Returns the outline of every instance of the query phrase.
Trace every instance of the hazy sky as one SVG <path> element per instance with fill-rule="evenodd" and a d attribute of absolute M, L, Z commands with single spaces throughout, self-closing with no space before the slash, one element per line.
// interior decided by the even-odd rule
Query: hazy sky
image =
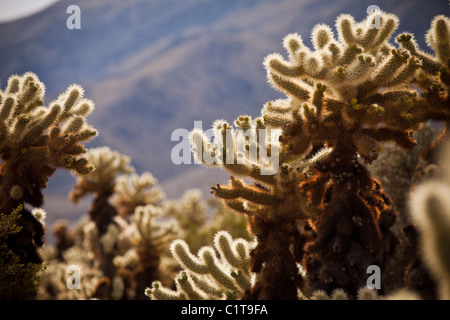
<path fill-rule="evenodd" d="M 46 8 L 59 0 L 0 0 L 0 23 L 5 22 L 12 21 L 21 18 L 25 17 L 38 12 Z"/>

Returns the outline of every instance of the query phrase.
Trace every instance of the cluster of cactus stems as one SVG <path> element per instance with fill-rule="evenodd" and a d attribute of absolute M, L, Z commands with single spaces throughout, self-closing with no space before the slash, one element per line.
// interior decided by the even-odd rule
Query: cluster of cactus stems
<path fill-rule="evenodd" d="M 155 300 L 190 300 L 223 299 L 234 300 L 241 296 L 244 292 L 250 288 L 255 280 L 255 275 L 251 273 L 249 268 L 250 258 L 249 252 L 254 244 L 242 239 L 233 239 L 231 235 L 225 231 L 219 231 L 214 238 L 214 248 L 210 246 L 205 246 L 201 248 L 196 256 L 191 253 L 188 244 L 183 240 L 176 240 L 171 245 L 171 251 L 176 260 L 184 269 L 180 272 L 176 278 L 176 291 L 163 286 L 159 280 L 152 283 L 152 287 L 146 290 L 146 295 Z"/>
<path fill-rule="evenodd" d="M 205 246 L 201 248 L 196 256 L 191 253 L 190 247 L 184 240 L 177 240 L 171 243 L 171 253 L 183 268 L 175 279 L 175 290 L 165 286 L 159 281 L 153 281 L 152 286 L 146 289 L 146 295 L 153 300 L 209 300 L 216 299 L 235 300 L 240 297 L 258 281 L 259 274 L 250 272 L 250 250 L 256 246 L 256 241 L 249 242 L 241 238 L 235 239 L 226 231 L 220 231 L 215 234 L 213 242 L 214 246 Z M 310 292 L 299 290 L 297 294 L 299 300 L 348 300 L 352 298 L 342 289 L 335 289 L 329 294 L 323 290 L 318 290 Z M 358 291 L 355 298 L 359 300 L 372 300 L 389 299 L 390 297 L 381 296 L 376 291 L 366 287 L 362 287 Z"/>
<path fill-rule="evenodd" d="M 132 253 L 136 255 L 137 265 L 126 278 L 132 279 L 130 285 L 133 289 L 133 296 L 130 298 L 139 299 L 145 299 L 145 288 L 153 281 L 160 278 L 159 268 L 162 254 L 165 250 L 167 245 L 175 234 L 179 234 L 179 230 L 173 219 L 163 222 L 164 218 L 168 218 L 169 214 L 159 205 L 165 197 L 165 195 L 158 183 L 157 179 L 149 172 L 145 172 L 140 175 L 135 173 L 119 176 L 116 180 L 114 195 L 112 198 L 112 203 L 121 217 L 130 217 L 130 224 L 124 232 L 132 235 L 133 249 L 126 252 L 125 255 Z M 121 270 L 127 269 L 126 264 L 121 264 Z M 114 264 L 117 265 L 117 258 Z"/>
<path fill-rule="evenodd" d="M 410 191 L 416 184 L 434 174 L 434 165 L 429 165 L 421 156 L 422 151 L 429 147 L 439 134 L 441 125 L 428 122 L 419 130 L 413 134 L 417 144 L 412 150 L 400 149 L 393 142 L 383 143 L 383 153 L 368 167 L 372 175 L 380 179 L 384 189 L 389 195 L 398 213 L 398 220 L 391 229 L 398 237 L 400 242 L 394 255 L 389 260 L 384 268 L 385 272 L 382 274 L 386 277 L 383 281 L 385 291 L 389 292 L 393 289 L 414 284 L 416 288 L 422 284 L 423 288 L 432 291 L 426 268 L 418 268 L 422 259 L 421 254 L 417 255 L 419 249 L 417 245 L 418 233 L 413 226 L 409 208 Z M 425 294 L 424 296 L 430 297 L 433 295 Z"/>
<path fill-rule="evenodd" d="M 134 212 L 135 208 L 149 204 L 158 205 L 165 197 L 165 195 L 158 183 L 157 179 L 149 172 L 145 172 L 141 175 L 134 173 L 127 175 L 122 175 L 117 178 L 115 183 L 114 194 L 111 200 L 113 205 L 117 208 L 119 216 L 128 216 Z"/>
<path fill-rule="evenodd" d="M 253 185 L 233 176 L 229 185 L 212 187 L 212 193 L 235 211 L 247 216 L 251 231 L 257 238 L 257 245 L 251 252 L 251 271 L 261 274 L 254 285 L 242 295 L 242 299 L 295 299 L 299 288 L 323 290 L 329 294 L 338 287 L 353 297 L 367 281 L 367 266 L 374 264 L 383 267 L 398 245 L 398 240 L 391 228 L 397 220 L 397 213 L 389 197 L 383 190 L 380 182 L 370 175 L 367 165 L 377 159 L 382 143 L 392 141 L 401 148 L 412 149 L 416 143 L 412 135 L 427 120 L 448 121 L 449 110 L 450 35 L 450 19 L 442 15 L 434 18 L 425 39 L 436 55 L 427 54 L 420 50 L 411 34 L 403 33 L 395 39 L 401 47 L 396 47 L 388 41 L 399 25 L 395 15 L 376 10 L 360 22 L 355 22 L 352 16 L 343 13 L 336 20 L 337 40 L 328 25 L 321 24 L 314 26 L 311 38 L 315 50 L 306 47 L 298 34 L 290 34 L 284 38 L 284 46 L 288 53 L 287 61 L 279 54 L 269 54 L 264 61 L 269 84 L 286 95 L 286 99 L 278 99 L 265 104 L 260 118 L 253 120 L 247 115 L 236 120 L 237 129 L 277 129 L 282 131 L 278 141 L 272 141 L 250 136 L 247 140 L 247 151 L 254 145 L 270 153 L 279 152 L 279 171 L 274 175 L 262 175 L 263 160 L 230 163 L 205 161 L 205 153 L 225 160 L 231 152 L 235 152 L 233 159 L 248 156 L 237 153 L 238 145 L 226 131 L 235 130 L 224 121 L 218 120 L 213 125 L 216 141 L 213 147 L 204 133 L 197 129 L 192 132 L 191 141 L 194 155 L 205 164 L 220 166 L 238 176 L 254 180 Z M 439 140 L 424 153 L 425 158 L 431 160 L 439 145 Z M 297 263 L 302 265 L 307 274 L 304 278 L 299 275 Z"/>
<path fill-rule="evenodd" d="M 21 258 L 22 263 L 41 263 L 42 260 L 37 251 L 43 244 L 44 227 L 29 210 L 28 206 L 38 208 L 42 206 L 44 201 L 42 189 L 46 188 L 49 177 L 59 168 L 67 169 L 85 175 L 92 171 L 93 167 L 84 156 L 85 150 L 84 143 L 96 136 L 97 132 L 87 124 L 85 118 L 90 114 L 94 107 L 93 101 L 83 98 L 84 92 L 79 85 L 70 85 L 65 92 L 47 106 L 44 106 L 45 87 L 35 74 L 29 72 L 19 76 L 15 75 L 10 77 L 4 91 L 0 90 L 0 154 L 2 161 L 0 169 L 0 211 L 6 214 L 11 213 L 15 209 L 22 205 L 21 216 L 18 221 L 21 231 L 7 239 L 13 252 Z"/>
<path fill-rule="evenodd" d="M 38 298 L 43 299 L 120 299 L 124 300 L 147 299 L 146 290 L 155 280 L 164 285 L 169 285 L 180 268 L 169 254 L 170 242 L 176 238 L 183 238 L 195 249 L 210 242 L 210 235 L 226 226 L 232 233 L 242 234 L 245 229 L 245 224 L 236 222 L 245 220 L 230 211 L 222 217 L 234 217 L 223 221 L 207 219 L 207 206 L 199 189 L 190 189 L 179 199 L 168 200 L 157 180 L 149 171 L 138 175 L 130 164 L 130 158 L 106 147 L 101 147 L 88 150 L 87 159 L 97 168 L 87 176 L 75 174 L 76 182 L 70 195 L 72 201 L 77 202 L 89 193 L 94 195 L 88 214 L 79 221 L 77 225 L 69 229 L 68 223 L 64 221 L 55 224 L 53 228 L 56 238 L 55 245 L 44 247 L 43 254 L 48 264 L 47 270 L 43 273 Z M 82 290 L 67 290 L 66 285 L 66 268 L 71 265 L 79 266 L 82 271 Z"/>
<path fill-rule="evenodd" d="M 108 147 L 101 147 L 89 150 L 87 157 L 96 169 L 89 175 L 76 175 L 77 181 L 70 195 L 70 199 L 75 203 L 90 193 L 95 195 L 89 211 L 90 222 L 83 227 L 85 235 L 86 246 L 95 258 L 94 260 L 103 274 L 109 280 L 107 286 L 112 286 L 113 279 L 124 279 L 128 282 L 122 285 L 132 288 L 128 294 L 128 298 L 140 299 L 145 298 L 144 291 L 146 286 L 159 277 L 158 272 L 161 253 L 165 245 L 178 230 L 173 223 L 158 221 L 165 217 L 165 212 L 161 207 L 157 206 L 165 196 L 153 175 L 148 172 L 138 175 L 130 164 L 131 158 L 112 150 Z M 103 290 L 104 295 L 96 298 L 109 299 L 114 291 L 114 287 L 110 290 Z M 128 268 L 130 263 L 136 263 L 132 269 Z"/>
<path fill-rule="evenodd" d="M 178 225 L 174 220 L 162 221 L 168 216 L 162 208 L 149 204 L 145 206 L 138 206 L 133 213 L 131 229 L 137 231 L 138 236 L 136 240 L 136 247 L 135 251 L 138 258 L 138 265 L 131 276 L 134 283 L 132 284 L 135 294 L 134 299 L 145 299 L 145 289 L 156 279 L 161 279 L 159 268 L 162 254 L 166 249 L 168 244 L 174 237 L 180 233 Z"/>
<path fill-rule="evenodd" d="M 128 163 L 132 160 L 128 157 L 120 154 L 116 151 L 112 151 L 109 147 L 102 147 L 89 150 L 87 156 L 89 161 L 95 165 L 96 170 L 88 175 L 82 175 L 76 174 L 77 181 L 69 196 L 71 201 L 77 204 L 81 198 L 91 193 L 94 194 L 94 199 L 91 207 L 89 211 L 90 218 L 96 225 L 99 232 L 99 236 L 102 236 L 106 231 L 109 224 L 117 213 L 116 209 L 109 203 L 109 199 L 114 192 L 115 184 L 115 178 L 120 174 L 131 173 L 135 169 Z"/>
<path fill-rule="evenodd" d="M 252 288 L 248 288 L 244 294 L 250 298 L 261 298 L 274 299 L 288 295 L 291 299 L 297 296 L 297 288 L 301 279 L 298 273 L 297 263 L 302 259 L 302 249 L 291 254 L 291 247 L 301 248 L 308 238 L 310 234 L 303 230 L 302 222 L 309 217 L 302 207 L 302 202 L 297 200 L 301 197 L 298 187 L 299 182 L 311 174 L 312 166 L 329 153 L 330 149 L 324 149 L 307 160 L 302 156 L 285 158 L 286 154 L 280 154 L 280 163 L 283 164 L 275 175 L 263 174 L 264 165 L 260 165 L 252 161 L 249 151 L 241 156 L 246 160 L 241 164 L 224 164 L 225 167 L 236 175 L 251 177 L 256 182 L 252 185 L 245 184 L 243 180 L 232 176 L 229 187 L 218 185 L 212 188 L 212 194 L 224 200 L 226 206 L 246 216 L 250 223 L 250 230 L 258 238 L 258 244 L 251 254 L 251 272 L 262 274 Z M 248 116 L 236 119 L 236 124 L 241 130 L 264 129 L 271 130 L 277 127 L 266 126 L 262 118 L 253 120 Z M 201 156 L 206 152 L 213 153 L 201 131 L 196 130 L 192 134 L 192 139 L 195 155 L 201 160 Z M 254 140 L 248 139 L 249 145 L 254 144 L 258 149 L 266 148 L 273 153 L 278 142 L 261 141 L 261 135 L 253 135 Z M 235 130 L 223 121 L 217 121 L 214 125 L 215 137 L 230 137 L 234 135 L 226 132 Z M 237 140 L 226 143 L 227 148 L 236 152 L 234 159 L 238 159 L 236 148 Z M 271 287 L 280 287 L 278 292 Z M 217 158 L 222 155 L 218 149 Z"/>
<path fill-rule="evenodd" d="M 300 295 L 300 299 L 315 300 L 348 300 L 352 298 L 342 289 L 335 289 L 329 294 L 323 290 L 318 290 L 313 293 L 310 298 L 306 298 Z M 357 293 L 358 294 L 354 297 L 358 300 L 386 300 L 390 298 L 388 297 L 380 296 L 375 290 L 365 287 L 360 288 Z"/>
<path fill-rule="evenodd" d="M 108 147 L 102 147 L 89 150 L 87 157 L 90 163 L 94 165 L 96 169 L 88 175 L 82 175 L 76 174 L 77 181 L 70 194 L 70 200 L 76 203 L 83 197 L 91 193 L 95 195 L 91 206 L 89 210 L 89 215 L 91 222 L 84 227 L 90 247 L 90 251 L 96 256 L 96 261 L 106 277 L 113 280 L 116 270 L 112 260 L 115 257 L 114 240 L 119 232 L 120 222 L 116 219 L 117 211 L 115 207 L 110 204 L 109 199 L 113 195 L 115 184 L 115 179 L 118 174 L 131 173 L 135 169 L 129 165 L 131 159 L 112 150 Z"/>

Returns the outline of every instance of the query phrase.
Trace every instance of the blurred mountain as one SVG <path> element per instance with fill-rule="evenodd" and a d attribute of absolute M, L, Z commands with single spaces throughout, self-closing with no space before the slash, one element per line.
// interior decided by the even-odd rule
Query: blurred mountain
<path fill-rule="evenodd" d="M 134 0 L 122 1 L 100 0 L 82 0 L 78 1 L 61 1 L 33 16 L 0 25 L 0 84 L 3 88 L 10 74 L 34 71 L 47 86 L 47 104 L 74 82 L 80 84 L 86 89 L 86 96 L 95 102 L 97 110 L 87 119 L 101 134 L 87 146 L 92 147 L 106 145 L 132 157 L 137 172 L 149 171 L 160 180 L 169 198 L 179 197 L 186 188 L 198 186 L 207 194 L 210 185 L 226 181 L 228 175 L 220 171 L 202 168 L 197 165 L 173 165 L 170 155 L 175 142 L 171 141 L 171 132 L 178 128 L 192 129 L 195 121 L 202 121 L 204 128 L 208 128 L 215 119 L 221 118 L 231 122 L 240 115 L 247 114 L 257 118 L 263 103 L 281 96 L 268 86 L 262 63 L 265 56 L 273 51 L 285 54 L 281 41 L 287 33 L 297 32 L 303 36 L 305 44 L 309 44 L 310 30 L 315 24 L 323 22 L 332 25 L 339 13 L 350 13 L 358 20 L 364 19 L 368 5 L 376 4 L 383 10 L 397 14 L 401 21 L 399 31 L 410 31 L 416 34 L 421 46 L 425 48 L 423 38 L 433 16 L 437 14 L 449 14 L 448 0 L 426 2 L 422 0 L 342 1 L 284 0 Z M 46 208 L 50 225 L 52 219 L 63 218 L 72 219 L 86 210 L 89 202 L 85 201 L 78 207 L 68 204 L 67 195 L 74 180 L 68 172 L 58 172 L 50 181 L 46 194 Z M 81 30 L 66 29 L 66 8 L 74 3 L 81 8 Z"/>

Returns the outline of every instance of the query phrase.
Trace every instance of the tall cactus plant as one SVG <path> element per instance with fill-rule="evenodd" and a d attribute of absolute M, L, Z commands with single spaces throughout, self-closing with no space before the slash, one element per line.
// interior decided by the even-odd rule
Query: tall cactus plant
<path fill-rule="evenodd" d="M 366 284 L 368 266 L 374 264 L 383 268 L 386 259 L 394 253 L 398 241 L 391 229 L 397 218 L 397 213 L 389 197 L 382 189 L 381 183 L 371 176 L 366 166 L 377 159 L 382 142 L 393 141 L 401 148 L 410 149 L 416 145 L 412 135 L 427 119 L 447 120 L 448 93 L 449 19 L 443 16 L 436 17 L 427 36 L 428 43 L 436 52 L 435 56 L 425 54 L 418 49 L 410 34 L 402 34 L 396 38 L 400 48 L 388 42 L 400 23 L 395 15 L 375 10 L 361 22 L 357 22 L 348 14 L 341 15 L 336 19 L 337 39 L 328 25 L 317 24 L 312 31 L 313 50 L 304 45 L 300 34 L 290 34 L 284 38 L 284 46 L 288 53 L 288 60 L 278 54 L 269 54 L 264 61 L 269 83 L 276 89 L 285 94 L 286 98 L 268 102 L 263 108 L 261 117 L 253 121 L 245 115 L 236 120 L 236 126 L 243 130 L 279 129 L 281 134 L 277 142 L 250 137 L 245 140 L 247 152 L 255 145 L 272 156 L 278 152 L 280 165 L 275 175 L 262 175 L 263 157 L 247 165 L 234 161 L 224 161 L 239 158 L 237 143 L 228 132 L 233 130 L 227 123 L 218 120 L 213 126 L 218 143 L 212 146 L 205 135 L 197 129 L 192 132 L 193 153 L 205 164 L 220 166 L 236 175 L 256 181 L 252 185 L 233 177 L 229 186 L 214 186 L 211 193 L 223 200 L 232 209 L 247 216 L 253 232 L 258 237 L 258 244 L 251 254 L 253 271 L 264 274 L 244 298 L 295 298 L 295 288 L 306 286 L 313 290 L 324 290 L 329 293 L 336 288 L 344 289 L 350 296 L 355 296 L 360 288 Z M 306 282 L 298 278 L 295 262 L 300 262 L 306 271 Z M 312 234 L 298 231 L 299 222 L 306 223 Z"/>
<path fill-rule="evenodd" d="M 20 218 L 16 221 L 21 231 L 12 235 L 6 240 L 12 251 L 20 257 L 22 264 L 43 262 L 37 250 L 43 245 L 44 228 L 27 207 L 40 208 L 44 202 L 42 190 L 47 187 L 48 178 L 59 168 L 66 169 L 85 176 L 92 171 L 93 167 L 84 156 L 85 150 L 84 143 L 96 136 L 97 132 L 87 124 L 85 118 L 94 110 L 94 103 L 90 100 L 83 98 L 84 92 L 79 85 L 70 85 L 67 90 L 48 106 L 44 106 L 45 86 L 34 73 L 29 72 L 20 76 L 16 75 L 9 77 L 7 86 L 4 91 L 0 90 L 0 154 L 2 161 L 0 169 L 0 209 L 2 213 L 9 214 L 21 205 Z"/>

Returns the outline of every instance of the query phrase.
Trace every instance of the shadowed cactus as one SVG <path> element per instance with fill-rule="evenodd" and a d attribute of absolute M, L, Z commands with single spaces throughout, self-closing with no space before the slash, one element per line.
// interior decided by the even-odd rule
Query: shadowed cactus
<path fill-rule="evenodd" d="M 450 246 L 450 204 L 449 200 L 450 190 L 450 173 L 448 164 L 448 159 L 450 159 L 450 146 L 448 138 L 441 148 L 441 163 L 442 173 L 440 178 L 431 179 L 421 184 L 415 189 L 410 205 L 412 214 L 420 236 L 418 242 L 424 266 L 430 270 L 431 278 L 435 281 L 437 289 L 437 298 L 445 300 L 450 300 L 450 262 L 449 258 Z M 413 287 L 412 290 L 417 289 Z"/>

